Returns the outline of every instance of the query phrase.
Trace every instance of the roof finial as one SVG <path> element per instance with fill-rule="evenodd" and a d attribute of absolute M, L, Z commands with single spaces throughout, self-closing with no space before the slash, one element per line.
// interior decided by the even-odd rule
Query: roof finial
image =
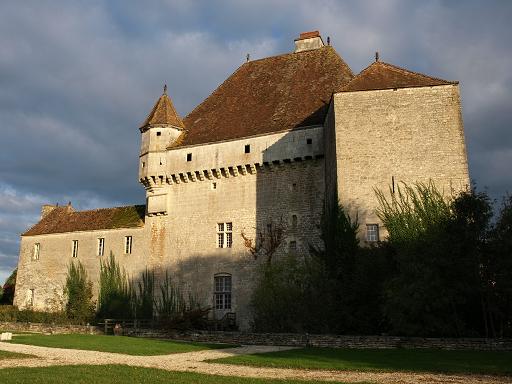
<path fill-rule="evenodd" d="M 250 60 L 250 55 L 251 54 L 247 53 L 246 58 L 246 62 L 249 62 Z"/>
<path fill-rule="evenodd" d="M 377 50 L 375 53 L 375 61 L 378 62 L 379 60 L 379 53 Z"/>
<path fill-rule="evenodd" d="M 165 95 L 167 95 L 167 84 L 164 84 L 163 93 Z"/>
<path fill-rule="evenodd" d="M 330 36 L 327 36 L 327 45 L 330 46 Z"/>

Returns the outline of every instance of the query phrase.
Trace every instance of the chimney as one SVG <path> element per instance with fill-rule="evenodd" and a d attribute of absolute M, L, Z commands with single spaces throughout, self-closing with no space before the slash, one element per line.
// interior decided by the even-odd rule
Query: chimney
<path fill-rule="evenodd" d="M 298 39 L 295 39 L 295 53 L 310 50 L 317 49 L 323 47 L 324 45 L 323 41 L 320 35 L 319 31 L 311 31 L 309 32 L 305 32 L 301 33 Z"/>
<path fill-rule="evenodd" d="M 58 205 L 53 205 L 45 204 L 47 205 L 43 205 L 41 209 L 41 219 L 45 218 L 48 214 L 50 214 L 54 209 L 58 207 Z"/>

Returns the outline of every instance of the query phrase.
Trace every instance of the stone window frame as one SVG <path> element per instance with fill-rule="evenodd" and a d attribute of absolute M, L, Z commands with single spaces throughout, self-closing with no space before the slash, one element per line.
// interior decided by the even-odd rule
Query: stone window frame
<path fill-rule="evenodd" d="M 105 239 L 104 237 L 100 237 L 99 236 L 97 245 L 98 245 L 97 251 L 97 255 L 100 256 L 104 256 L 105 244 Z"/>
<path fill-rule="evenodd" d="M 40 243 L 38 242 L 36 243 L 34 243 L 33 249 L 32 260 L 36 261 L 39 260 L 40 256 L 40 248 L 41 250 Z"/>
<path fill-rule="evenodd" d="M 291 255 L 292 252 L 297 252 L 298 248 L 298 244 L 297 240 L 293 239 L 289 241 L 288 247 L 288 251 Z"/>
<path fill-rule="evenodd" d="M 232 222 L 221 222 L 217 224 L 217 248 L 232 248 L 233 242 L 233 226 Z"/>
<path fill-rule="evenodd" d="M 124 239 L 124 254 L 130 254 L 132 253 L 133 245 L 133 237 L 131 236 L 125 236 Z"/>
<path fill-rule="evenodd" d="M 215 310 L 232 310 L 232 275 L 228 273 L 219 273 L 214 275 L 214 290 L 213 305 Z"/>
<path fill-rule="evenodd" d="M 72 258 L 78 258 L 79 247 L 78 240 L 72 240 L 72 252 L 71 254 Z"/>
<path fill-rule="evenodd" d="M 376 242 L 380 241 L 379 234 L 379 224 L 373 224 L 375 223 L 371 224 L 366 224 L 366 241 L 369 242 Z"/>

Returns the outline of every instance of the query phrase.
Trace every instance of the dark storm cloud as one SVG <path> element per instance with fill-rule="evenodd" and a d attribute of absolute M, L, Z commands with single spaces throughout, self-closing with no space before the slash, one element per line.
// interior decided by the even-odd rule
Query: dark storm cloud
<path fill-rule="evenodd" d="M 510 48 L 512 3 L 495 1 L 478 2 L 410 1 L 231 1 L 215 2 L 169 1 L 134 2 L 122 1 L 11 1 L 0 3 L 0 280 L 16 263 L 19 234 L 38 219 L 41 204 L 72 201 L 79 209 L 143 202 L 143 188 L 137 184 L 138 128 L 166 82 L 179 114 L 185 115 L 243 62 L 247 53 L 256 58 L 291 51 L 295 37 L 302 31 L 320 29 L 356 73 L 372 62 L 374 51 L 379 50 L 383 60 L 431 75 L 460 81 L 471 176 L 496 197 L 511 189 L 512 141 L 510 107 L 512 99 L 512 52 Z"/>

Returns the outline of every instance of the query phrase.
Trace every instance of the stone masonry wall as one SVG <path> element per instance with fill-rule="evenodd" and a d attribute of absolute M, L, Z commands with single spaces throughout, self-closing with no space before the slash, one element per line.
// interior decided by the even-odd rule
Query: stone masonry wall
<path fill-rule="evenodd" d="M 464 189 L 469 185 L 469 179 L 461 113 L 459 90 L 457 85 L 338 93 L 334 95 L 337 161 L 338 196 L 340 201 L 354 215 L 358 210 L 360 223 L 364 232 L 364 225 L 380 223 L 374 211 L 378 203 L 373 189 L 377 188 L 388 194 L 394 177 L 396 189 L 400 182 L 412 183 L 434 181 L 437 187 L 448 196 Z"/>

